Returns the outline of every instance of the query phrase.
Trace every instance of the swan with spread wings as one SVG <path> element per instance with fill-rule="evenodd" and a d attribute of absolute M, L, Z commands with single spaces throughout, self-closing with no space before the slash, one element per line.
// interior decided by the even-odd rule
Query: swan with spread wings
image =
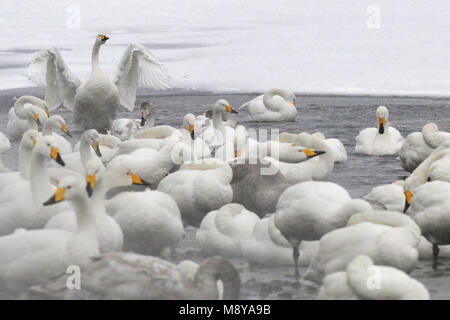
<path fill-rule="evenodd" d="M 99 66 L 99 49 L 109 38 L 103 34 L 97 34 L 92 53 L 92 70 L 88 79 L 84 82 L 80 81 L 70 70 L 64 61 L 58 49 L 54 47 L 44 49 L 37 53 L 28 68 L 26 75 L 36 84 L 46 87 L 45 101 L 54 109 L 63 104 L 74 112 L 74 122 L 81 129 L 95 129 L 103 131 L 107 129 L 116 115 L 117 109 L 121 105 L 131 111 L 133 110 L 136 97 L 136 91 L 138 87 L 150 87 L 154 89 L 171 89 L 170 77 L 164 65 L 146 48 L 138 44 L 129 45 L 122 57 L 111 79 Z"/>

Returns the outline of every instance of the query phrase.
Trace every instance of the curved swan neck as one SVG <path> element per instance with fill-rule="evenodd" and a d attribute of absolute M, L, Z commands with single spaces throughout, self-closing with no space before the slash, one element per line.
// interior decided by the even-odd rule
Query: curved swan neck
<path fill-rule="evenodd" d="M 263 102 L 266 107 L 272 110 L 276 110 L 279 109 L 275 102 L 273 98 L 276 95 L 280 96 L 284 99 L 286 99 L 288 92 L 284 90 L 280 89 L 274 89 L 267 91 L 263 96 Z"/>
<path fill-rule="evenodd" d="M 89 143 L 83 138 L 81 139 L 80 146 L 80 155 L 81 161 L 84 167 L 87 161 L 92 158 L 92 154 L 90 149 L 91 147 Z"/>
<path fill-rule="evenodd" d="M 30 171 L 30 161 L 32 150 L 32 148 L 27 147 L 22 141 L 19 147 L 19 170 L 22 178 L 29 181 L 30 175 L 29 176 Z"/>
<path fill-rule="evenodd" d="M 238 299 L 240 288 L 240 278 L 238 273 L 234 267 L 226 260 L 220 257 L 212 257 L 207 260 L 201 265 L 197 271 L 194 282 L 198 289 L 209 298 L 218 297 L 217 280 L 221 280 L 224 288 L 223 295 L 223 300 Z"/>
<path fill-rule="evenodd" d="M 405 180 L 409 182 L 413 181 L 414 183 L 415 184 L 411 187 L 416 187 L 427 182 L 429 175 L 429 170 L 432 164 L 436 161 L 450 154 L 450 150 L 446 149 L 448 150 L 443 150 L 430 154 L 413 172 L 413 173 Z M 407 185 L 411 185 L 411 182 L 410 184 Z"/>
<path fill-rule="evenodd" d="M 31 158 L 30 173 L 30 184 L 32 192 L 33 199 L 36 205 L 41 206 L 51 195 L 54 189 L 50 182 L 47 172 L 46 163 L 48 158 L 42 155 L 37 152 L 32 152 Z"/>
<path fill-rule="evenodd" d="M 97 41 L 96 41 L 93 47 L 91 59 L 92 66 L 92 70 L 94 70 L 99 69 L 99 52 L 101 44 Z"/>

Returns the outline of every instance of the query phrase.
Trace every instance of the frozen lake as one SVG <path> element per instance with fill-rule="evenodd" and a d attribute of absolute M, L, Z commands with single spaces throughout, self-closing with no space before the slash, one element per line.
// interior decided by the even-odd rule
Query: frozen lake
<path fill-rule="evenodd" d="M 375 186 L 388 183 L 404 178 L 408 175 L 393 156 L 377 157 L 354 155 L 355 137 L 361 129 L 376 125 L 375 110 L 378 105 L 386 105 L 390 112 L 390 123 L 406 137 L 409 133 L 420 130 L 424 124 L 433 121 L 444 131 L 450 131 L 450 101 L 445 100 L 398 98 L 348 97 L 312 96 L 297 96 L 299 114 L 295 122 L 283 123 L 259 123 L 249 122 L 243 112 L 237 115 L 238 122 L 249 128 L 263 128 L 294 132 L 306 131 L 311 133 L 319 130 L 328 137 L 340 139 L 346 147 L 348 154 L 348 162 L 336 164 L 329 180 L 338 183 L 348 190 L 354 198 L 363 196 Z M 239 270 L 243 281 L 241 295 L 245 299 L 311 299 L 315 297 L 318 287 L 311 282 L 302 282 L 300 288 L 294 281 L 291 268 L 282 268 L 274 269 L 258 267 L 251 267 L 243 259 L 232 259 Z M 211 108 L 217 99 L 224 98 L 235 108 L 252 98 L 256 94 L 214 94 L 208 93 L 175 91 L 162 94 L 140 92 L 136 104 L 139 105 L 143 100 L 150 99 L 157 108 L 156 123 L 180 127 L 184 115 L 189 112 L 200 114 Z M 412 274 L 426 286 L 433 298 L 450 299 L 450 263 L 441 259 L 443 263 L 438 271 L 432 271 L 431 261 L 422 261 Z M 191 259 L 200 262 L 207 256 L 201 251 L 195 241 L 195 229 L 190 226 L 187 230 L 187 237 L 180 243 L 175 260 Z M 42 95 L 42 90 L 35 88 L 0 91 L 0 130 L 5 132 L 7 121 L 7 111 L 13 104 L 13 97 L 28 94 Z M 4 164 L 16 170 L 18 157 L 17 148 L 18 144 L 14 142 L 12 150 L 3 155 Z M 64 116 L 73 135 L 72 142 L 77 142 L 82 132 L 75 131 L 72 125 L 71 112 L 61 108 L 55 112 Z M 138 111 L 129 112 L 122 109 L 118 117 L 138 117 Z"/>

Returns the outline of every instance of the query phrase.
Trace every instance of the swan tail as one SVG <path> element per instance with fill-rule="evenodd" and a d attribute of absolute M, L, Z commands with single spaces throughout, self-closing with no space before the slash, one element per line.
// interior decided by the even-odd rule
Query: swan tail
<path fill-rule="evenodd" d="M 43 49 L 37 53 L 30 63 L 25 74 L 25 76 L 38 85 L 46 88 L 45 100 L 49 105 L 49 110 L 51 111 L 59 107 L 62 103 L 71 110 L 73 110 L 76 91 L 82 82 L 73 74 L 65 63 L 57 48 L 53 47 L 44 49 Z"/>
<path fill-rule="evenodd" d="M 132 44 L 127 48 L 115 70 L 114 75 L 114 82 L 118 88 L 120 97 L 120 103 L 126 108 L 131 111 L 133 110 L 136 97 L 136 91 L 139 86 L 152 88 L 158 90 L 171 89 L 171 78 L 166 68 L 148 49 L 141 45 L 137 44 Z"/>

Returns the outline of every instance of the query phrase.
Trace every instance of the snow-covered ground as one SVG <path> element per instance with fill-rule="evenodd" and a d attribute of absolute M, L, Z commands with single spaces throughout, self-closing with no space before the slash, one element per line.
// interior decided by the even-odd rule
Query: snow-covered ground
<path fill-rule="evenodd" d="M 101 63 L 106 70 L 112 70 L 119 59 L 127 44 L 135 42 L 145 45 L 168 66 L 177 87 L 218 91 L 261 91 L 273 87 L 283 87 L 297 92 L 366 94 L 371 93 L 434 94 L 450 94 L 450 60 L 448 54 L 450 47 L 450 1 L 400 1 L 354 0 L 333 1 L 313 0 L 309 1 L 291 0 L 266 1 L 260 0 L 160 0 L 156 1 L 120 0 L 113 1 L 101 0 L 63 0 L 59 1 L 43 0 L 1 0 L 0 8 L 0 89 L 32 86 L 22 74 L 35 51 L 46 46 L 57 46 L 73 72 L 81 78 L 86 78 L 90 71 L 90 56 L 95 34 L 102 31 L 111 38 L 101 51 Z"/>

